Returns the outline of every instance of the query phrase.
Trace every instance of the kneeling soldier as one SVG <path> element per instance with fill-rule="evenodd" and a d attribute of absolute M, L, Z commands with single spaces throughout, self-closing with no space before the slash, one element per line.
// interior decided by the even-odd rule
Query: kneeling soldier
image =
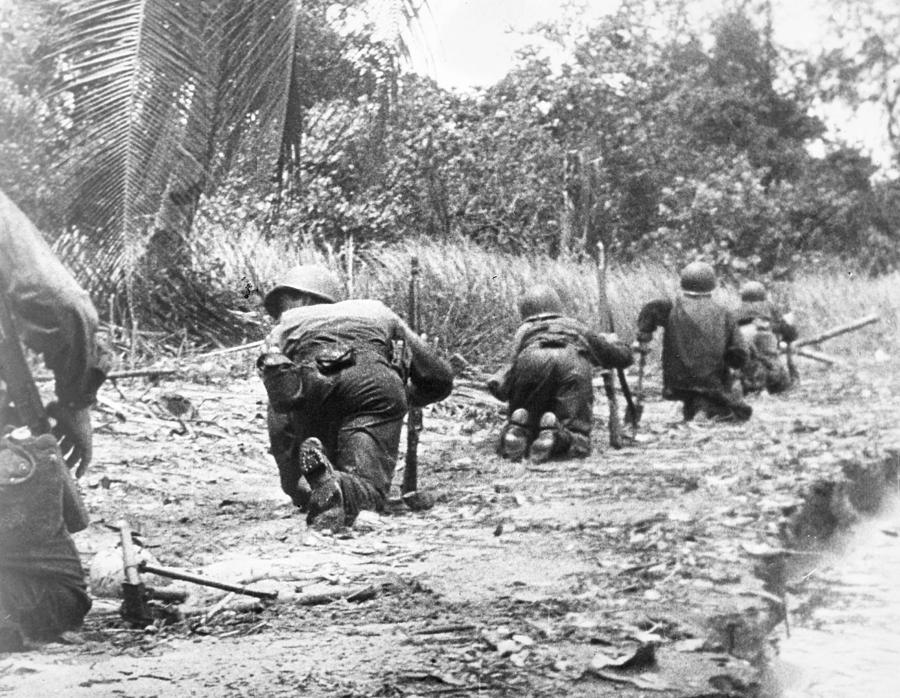
<path fill-rule="evenodd" d="M 15 318 L 16 326 L 0 342 L 0 652 L 24 649 L 26 639 L 51 640 L 80 626 L 91 605 L 81 561 L 70 534 L 88 527 L 89 519 L 67 466 L 73 468 L 77 477 L 84 473 L 92 458 L 91 406 L 106 375 L 107 356 L 96 340 L 97 314 L 89 298 L 55 256 L 39 232 L 20 209 L 0 191 L 0 292 L 5 320 Z M 53 431 L 60 443 L 50 434 L 32 436 L 26 424 L 42 430 L 41 406 L 29 400 L 24 388 L 30 380 L 17 333 L 28 347 L 42 354 L 46 366 L 54 372 L 57 401 L 45 408 L 56 421 Z"/>
<path fill-rule="evenodd" d="M 591 451 L 592 406 L 593 402 L 592 369 L 596 367 L 624 368 L 632 363 L 633 358 L 627 345 L 612 335 L 600 335 L 588 329 L 582 322 L 564 315 L 560 298 L 552 288 L 539 285 L 523 296 L 519 304 L 522 323 L 514 337 L 512 362 L 488 381 L 488 389 L 497 399 L 508 400 L 509 420 L 501 432 L 499 451 L 503 457 L 518 460 L 530 452 L 532 461 L 541 462 L 555 456 L 586 457 Z"/>
<path fill-rule="evenodd" d="M 779 342 L 791 343 L 797 339 L 798 332 L 792 323 L 790 314 L 783 316 L 768 297 L 765 288 L 761 282 L 753 281 L 744 284 L 741 288 L 741 305 L 738 315 L 738 323 L 749 348 L 749 358 L 741 373 L 741 383 L 745 394 L 759 392 L 764 388 L 770 393 L 779 393 L 788 389 L 792 383 L 793 377 L 787 367 L 781 360 L 779 354 Z"/>
<path fill-rule="evenodd" d="M 708 417 L 744 421 L 752 416 L 752 408 L 742 400 L 732 395 L 729 368 L 740 369 L 745 363 L 749 354 L 732 312 L 711 298 L 716 282 L 714 270 L 707 263 L 695 262 L 685 267 L 681 275 L 681 294 L 674 302 L 667 299 L 654 300 L 642 307 L 637 322 L 639 350 L 645 352 L 656 328 L 664 327 L 662 359 L 664 399 L 682 401 L 684 419 L 689 422 L 701 409 Z"/>
<path fill-rule="evenodd" d="M 403 420 L 409 404 L 421 406 L 444 399 L 452 391 L 452 372 L 398 316 L 380 301 L 361 299 L 338 301 L 342 291 L 336 278 L 325 267 L 306 265 L 293 268 L 265 297 L 265 308 L 279 323 L 267 340 L 268 348 L 258 362 L 269 397 L 269 433 L 272 453 L 280 470 L 282 488 L 298 507 L 307 509 L 307 521 L 333 527 L 352 524 L 361 509 L 383 510 L 394 472 Z"/>

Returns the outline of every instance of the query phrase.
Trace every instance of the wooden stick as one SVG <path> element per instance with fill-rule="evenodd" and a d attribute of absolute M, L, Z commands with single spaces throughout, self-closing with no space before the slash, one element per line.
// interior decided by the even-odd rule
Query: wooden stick
<path fill-rule="evenodd" d="M 857 330 L 865 326 L 878 322 L 881 318 L 876 314 L 872 314 L 855 321 L 834 327 L 809 338 L 799 340 L 794 342 L 793 347 L 798 348 L 812 344 L 816 344 L 846 333 Z"/>
<path fill-rule="evenodd" d="M 266 592 L 248 589 L 245 587 L 224 583 L 176 570 L 148 565 L 143 561 L 139 566 L 140 572 L 146 572 L 173 579 L 185 581 L 204 586 L 225 590 L 266 600 L 275 600 L 278 596 L 277 592 Z"/>
<path fill-rule="evenodd" d="M 830 365 L 841 363 L 841 359 L 821 352 L 806 348 L 798 348 L 795 352 L 797 355 L 823 363 Z"/>
<path fill-rule="evenodd" d="M 264 340 L 260 340 L 233 347 L 228 347 L 214 350 L 204 353 L 196 355 L 192 358 L 197 359 L 209 358 L 252 349 L 260 347 L 264 344 Z"/>
<path fill-rule="evenodd" d="M 350 589 L 341 589 L 331 592 L 303 594 L 296 597 L 293 601 L 297 604 L 306 606 L 326 604 L 343 599 L 354 602 L 364 601 L 373 598 L 377 595 L 378 588 L 374 586 Z"/>
<path fill-rule="evenodd" d="M 117 371 L 111 372 L 106 375 L 107 380 L 114 380 L 123 378 L 144 377 L 159 377 L 178 373 L 178 369 L 156 369 L 148 368 L 146 369 L 140 369 Z M 36 381 L 43 382 L 54 380 L 54 376 L 50 375 L 42 375 L 34 377 Z"/>

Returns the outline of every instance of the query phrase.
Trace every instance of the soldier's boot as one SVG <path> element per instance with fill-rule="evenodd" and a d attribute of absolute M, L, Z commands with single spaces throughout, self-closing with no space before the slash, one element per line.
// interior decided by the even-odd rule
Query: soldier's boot
<path fill-rule="evenodd" d="M 519 408 L 510 415 L 508 423 L 504 427 L 500 439 L 499 452 L 502 457 L 516 461 L 523 458 L 528 448 L 529 432 L 528 424 L 530 416 L 525 408 Z"/>
<path fill-rule="evenodd" d="M 554 413 L 549 412 L 542 415 L 539 424 L 539 431 L 535 441 L 531 444 L 530 454 L 531 460 L 536 463 L 544 462 L 550 459 L 558 449 L 560 425 L 559 421 Z"/>
<path fill-rule="evenodd" d="M 342 491 L 337 473 L 325 453 L 321 441 L 314 436 L 305 440 L 301 445 L 299 451 L 300 468 L 310 486 L 311 490 L 307 505 L 307 523 L 326 528 L 339 528 L 345 525 L 345 514 Z"/>

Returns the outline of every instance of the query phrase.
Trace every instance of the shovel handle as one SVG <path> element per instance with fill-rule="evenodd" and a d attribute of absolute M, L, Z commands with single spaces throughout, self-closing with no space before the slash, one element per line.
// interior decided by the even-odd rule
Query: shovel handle
<path fill-rule="evenodd" d="M 132 532 L 129 524 L 126 519 L 121 519 L 117 524 L 120 531 L 123 560 L 123 565 L 125 580 L 128 584 L 136 585 L 140 584 L 139 563 L 132 539 Z"/>

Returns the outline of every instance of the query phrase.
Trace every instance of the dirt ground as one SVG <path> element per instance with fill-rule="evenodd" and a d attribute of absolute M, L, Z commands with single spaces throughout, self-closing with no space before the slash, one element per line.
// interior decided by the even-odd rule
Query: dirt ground
<path fill-rule="evenodd" d="M 598 400 L 594 455 L 587 460 L 538 464 L 503 462 L 492 453 L 502 411 L 488 396 L 468 387 L 427 411 L 420 449 L 420 485 L 438 497 L 432 511 L 413 513 L 398 504 L 384 515 L 364 514 L 352 532 L 334 535 L 310 531 L 279 488 L 276 468 L 266 452 L 264 391 L 243 360 L 226 357 L 188 367 L 185 380 L 128 379 L 104 388 L 96 416 L 95 462 L 81 482 L 93 524 L 76 538 L 86 564 L 113 559 L 111 576 L 118 576 L 115 521 L 126 516 L 158 563 L 280 594 L 277 602 L 248 612 L 243 598 L 176 582 L 191 593 L 183 622 L 131 629 L 117 616 L 118 600 L 98 598 L 81 634 L 21 654 L 0 656 L 0 693 L 31 696 L 435 696 L 728 696 L 753 694 L 761 646 L 777 641 L 780 602 L 753 575 L 759 551 L 783 545 L 781 526 L 809 482 L 832 475 L 841 459 L 876 450 L 889 440 L 900 402 L 896 366 L 884 363 L 830 370 L 804 364 L 803 382 L 786 396 L 754 398 L 755 417 L 745 426 L 681 422 L 677 405 L 659 401 L 658 375 L 650 373 L 647 409 L 636 441 L 617 452 L 606 446 L 605 401 Z M 312 592 L 364 593 L 328 604 L 304 605 Z M 194 406 L 178 421 L 168 408 L 186 405 L 175 394 Z"/>

